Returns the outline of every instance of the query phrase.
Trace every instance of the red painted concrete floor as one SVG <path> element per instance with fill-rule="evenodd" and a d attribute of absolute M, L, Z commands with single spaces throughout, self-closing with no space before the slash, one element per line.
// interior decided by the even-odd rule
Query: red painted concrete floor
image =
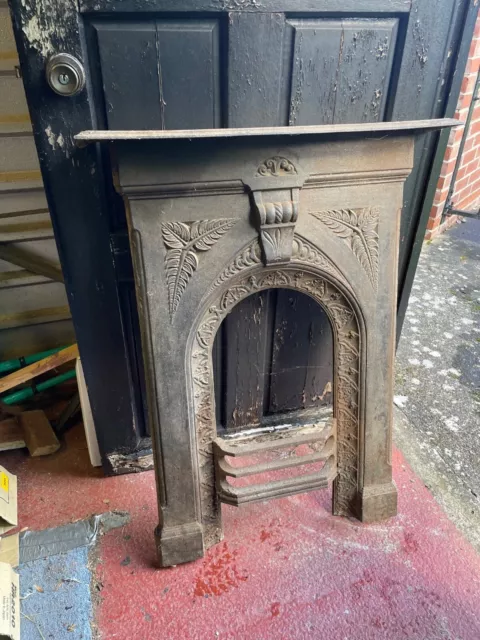
<path fill-rule="evenodd" d="M 22 451 L 2 455 L 0 462 L 19 476 L 19 526 L 37 529 L 54 526 L 117 508 L 131 512 L 131 523 L 108 533 L 99 541 L 97 575 L 100 600 L 95 613 L 101 639 L 135 640 L 232 639 L 252 640 L 320 638 L 327 640 L 399 639 L 420 640 L 480 640 L 480 558 L 451 523 L 420 480 L 416 478 L 397 450 L 394 456 L 394 470 L 399 493 L 399 516 L 385 523 L 369 526 L 329 515 L 329 492 L 319 492 L 239 508 L 224 508 L 225 540 L 197 562 L 165 570 L 156 569 L 153 530 L 157 521 L 153 472 L 102 479 L 101 472 L 90 468 L 82 432 L 77 428 L 68 435 L 68 445 L 52 457 L 29 459 Z"/>

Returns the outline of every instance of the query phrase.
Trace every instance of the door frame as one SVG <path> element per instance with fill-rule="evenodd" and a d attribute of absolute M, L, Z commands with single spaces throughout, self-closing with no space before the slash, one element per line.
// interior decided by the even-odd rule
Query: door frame
<path fill-rule="evenodd" d="M 410 251 L 404 276 L 399 283 L 399 294 L 397 312 L 397 345 L 400 338 L 416 271 L 426 233 L 428 220 L 430 215 L 441 170 L 451 132 L 444 130 L 439 134 L 435 152 L 430 168 L 428 180 L 425 186 L 422 206 L 414 239 Z M 456 112 L 459 97 L 467 63 L 472 40 L 480 8 L 476 0 L 469 0 L 464 20 L 462 32 L 460 37 L 458 51 L 445 106 L 445 117 L 454 117 Z"/>
<path fill-rule="evenodd" d="M 133 365 L 129 351 L 127 332 L 121 312 L 118 284 L 112 250 L 111 230 L 106 212 L 107 202 L 106 182 L 98 147 L 79 149 L 72 138 L 80 129 L 97 128 L 95 112 L 89 103 L 90 91 L 88 73 L 86 90 L 73 97 L 61 97 L 48 89 L 45 76 L 45 62 L 51 54 L 65 51 L 83 61 L 87 59 L 83 44 L 83 25 L 74 3 L 64 3 L 57 13 L 47 0 L 37 0 L 28 4 L 13 0 L 10 6 L 24 85 L 46 194 L 82 363 L 104 468 L 107 475 L 118 472 L 108 454 L 115 452 L 120 454 L 143 448 L 144 444 L 140 435 L 139 420 L 143 419 L 139 408 L 132 377 Z M 35 22 L 39 25 L 37 35 L 31 35 L 25 26 Z"/>

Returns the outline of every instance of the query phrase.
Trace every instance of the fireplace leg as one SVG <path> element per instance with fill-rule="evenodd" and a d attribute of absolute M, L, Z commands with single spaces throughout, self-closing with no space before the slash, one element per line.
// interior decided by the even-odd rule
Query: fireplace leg
<path fill-rule="evenodd" d="M 357 495 L 356 512 L 357 517 L 364 523 L 369 523 L 378 522 L 397 515 L 397 489 L 393 481 L 389 482 L 390 483 L 369 486 L 365 486 Z"/>
<path fill-rule="evenodd" d="M 158 526 L 155 530 L 155 539 L 159 564 L 162 568 L 171 566 L 196 560 L 204 556 L 203 529 L 200 523 L 196 522 L 186 524 L 172 527 Z"/>

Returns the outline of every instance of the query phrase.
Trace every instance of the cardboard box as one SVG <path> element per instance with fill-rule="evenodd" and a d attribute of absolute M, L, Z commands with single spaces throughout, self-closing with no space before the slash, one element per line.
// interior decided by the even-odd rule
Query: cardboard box
<path fill-rule="evenodd" d="M 8 563 L 0 563 L 0 640 L 20 640 L 20 610 L 19 587 L 19 576 Z"/>
<path fill-rule="evenodd" d="M 2 535 L 13 528 L 18 525 L 17 514 L 17 477 L 7 471 L 4 467 L 0 466 L 0 535 Z"/>

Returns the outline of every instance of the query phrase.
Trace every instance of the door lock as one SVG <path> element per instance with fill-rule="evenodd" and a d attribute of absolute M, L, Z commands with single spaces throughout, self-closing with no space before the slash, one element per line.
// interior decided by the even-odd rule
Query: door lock
<path fill-rule="evenodd" d="M 85 72 L 82 63 L 75 57 L 67 53 L 60 53 L 54 55 L 48 60 L 46 68 L 46 79 L 51 89 L 56 93 L 62 96 L 70 97 L 76 95 L 82 91 L 85 85 Z"/>

